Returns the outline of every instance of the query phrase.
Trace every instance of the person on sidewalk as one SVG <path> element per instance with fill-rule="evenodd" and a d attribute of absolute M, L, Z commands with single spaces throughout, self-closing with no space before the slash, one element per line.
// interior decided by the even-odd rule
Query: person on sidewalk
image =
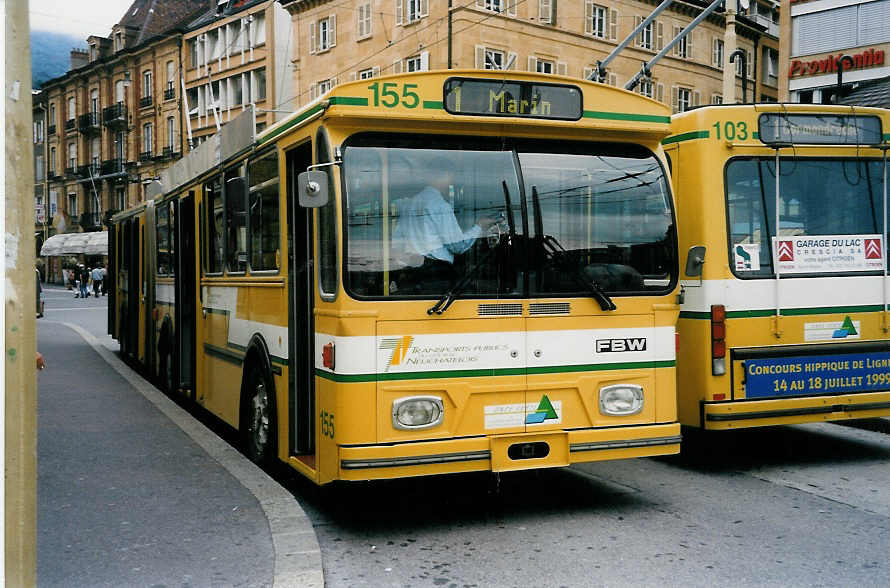
<path fill-rule="evenodd" d="M 110 289 L 110 284 L 111 280 L 110 275 L 108 271 L 107 263 L 105 263 L 102 269 L 102 295 L 105 297 Z"/>
<path fill-rule="evenodd" d="M 89 285 L 90 274 L 88 270 L 84 265 L 85 264 L 80 264 L 79 269 L 79 278 L 80 282 L 79 287 L 80 298 L 87 298 L 89 295 L 88 287 Z"/>
<path fill-rule="evenodd" d="M 103 269 L 98 265 L 91 270 L 91 278 L 93 289 L 93 294 L 97 299 L 100 295 L 100 291 L 103 277 L 102 275 Z"/>

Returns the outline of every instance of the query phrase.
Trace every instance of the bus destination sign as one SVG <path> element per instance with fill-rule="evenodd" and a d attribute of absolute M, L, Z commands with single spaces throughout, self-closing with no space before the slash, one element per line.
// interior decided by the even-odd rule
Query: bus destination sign
<path fill-rule="evenodd" d="M 458 115 L 499 116 L 504 117 L 537 118 L 552 120 L 579 120 L 582 115 L 582 92 L 577 86 L 539 83 L 513 80 L 450 78 L 444 83 L 444 105 L 447 112 Z"/>
<path fill-rule="evenodd" d="M 827 115 L 776 113 L 766 113 L 760 115 L 758 122 L 760 140 L 767 145 L 787 143 L 821 145 L 874 145 L 882 142 L 881 120 L 876 116 L 854 115 Z"/>

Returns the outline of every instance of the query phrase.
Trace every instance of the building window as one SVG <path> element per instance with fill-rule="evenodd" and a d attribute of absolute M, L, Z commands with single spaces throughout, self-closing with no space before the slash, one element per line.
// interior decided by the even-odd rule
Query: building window
<path fill-rule="evenodd" d="M 68 193 L 68 216 L 78 216 L 77 196 L 76 193 Z"/>
<path fill-rule="evenodd" d="M 143 126 L 143 154 L 147 154 L 150 155 L 153 151 L 153 131 L 153 127 L 152 123 L 148 123 Z"/>
<path fill-rule="evenodd" d="M 68 144 L 68 168 L 75 168 L 77 165 L 77 147 L 76 142 L 72 142 Z"/>
<path fill-rule="evenodd" d="M 145 70 L 143 74 L 142 97 L 152 97 L 152 74 L 151 70 Z"/>
<path fill-rule="evenodd" d="M 198 65 L 198 60 L 197 39 L 192 39 L 188 41 L 189 64 L 191 68 L 196 68 Z"/>
<path fill-rule="evenodd" d="M 644 96 L 651 98 L 655 97 L 653 93 L 654 86 L 654 82 L 650 79 L 642 78 L 639 82 L 638 89 L 639 93 Z"/>
<path fill-rule="evenodd" d="M 367 68 L 369 69 L 362 70 L 358 72 L 358 79 L 362 80 L 374 78 L 374 68 Z"/>
<path fill-rule="evenodd" d="M 685 59 L 690 57 L 692 52 L 692 43 L 691 34 L 687 34 L 673 47 L 674 56 Z M 673 29 L 674 39 L 683 32 L 683 27 L 675 26 Z"/>
<path fill-rule="evenodd" d="M 477 0 L 477 6 L 488 10 L 500 13 L 504 10 L 504 0 Z"/>
<path fill-rule="evenodd" d="M 76 103 L 75 98 L 76 97 L 72 96 L 68 98 L 67 105 L 68 105 L 67 118 L 69 120 L 74 120 L 76 117 Z"/>
<path fill-rule="evenodd" d="M 645 27 L 641 29 L 637 37 L 637 46 L 646 49 L 653 50 L 653 29 L 654 21 L 650 21 Z M 643 17 L 637 16 L 637 27 L 644 20 Z"/>
<path fill-rule="evenodd" d="M 585 4 L 585 30 L 586 34 L 601 38 L 607 38 L 607 8 L 596 4 L 588 0 Z"/>
<path fill-rule="evenodd" d="M 713 94 L 711 98 L 711 104 L 716 105 L 723 104 L 723 99 L 722 95 L 718 94 Z"/>
<path fill-rule="evenodd" d="M 326 51 L 330 49 L 336 45 L 336 15 L 331 15 L 316 22 L 310 23 L 310 52 L 314 53 Z"/>
<path fill-rule="evenodd" d="M 410 57 L 405 60 L 405 71 L 409 72 L 422 71 L 421 61 L 421 57 L 419 55 Z"/>
<path fill-rule="evenodd" d="M 171 151 L 175 151 L 174 147 L 175 137 L 175 117 L 171 116 L 167 116 L 167 146 Z"/>
<path fill-rule="evenodd" d="M 126 189 L 120 187 L 116 189 L 116 196 L 115 194 L 116 202 L 116 209 L 120 211 L 120 210 L 124 210 L 127 208 L 126 193 Z"/>
<path fill-rule="evenodd" d="M 554 64 L 552 61 L 537 59 L 535 59 L 535 67 L 534 71 L 538 73 L 549 74 L 554 74 Z"/>
<path fill-rule="evenodd" d="M 356 12 L 356 23 L 357 39 L 363 39 L 371 36 L 372 28 L 371 30 L 372 21 L 371 2 L 366 2 L 359 6 Z"/>
<path fill-rule="evenodd" d="M 33 124 L 33 137 L 34 143 L 42 143 L 44 140 L 44 121 L 41 119 L 36 119 Z"/>
<path fill-rule="evenodd" d="M 741 49 L 744 51 L 745 59 L 744 61 L 745 65 L 745 70 L 743 70 L 743 59 L 736 59 L 735 63 L 737 76 L 745 76 L 750 77 L 750 75 L 753 65 L 751 57 L 752 57 L 751 52 L 747 49 Z"/>
<path fill-rule="evenodd" d="M 115 51 L 119 51 L 123 49 L 124 45 L 124 40 L 123 36 L 121 32 L 117 32 L 114 37 L 115 41 Z"/>
<path fill-rule="evenodd" d="M 49 175 L 54 176 L 56 168 L 56 147 L 50 147 L 50 158 L 48 164 Z"/>
<path fill-rule="evenodd" d="M 49 108 L 49 115 L 48 126 L 56 126 L 56 108 L 55 103 L 50 103 Z"/>
<path fill-rule="evenodd" d="M 318 94 L 321 95 L 326 93 L 330 91 L 335 85 L 333 79 L 329 79 L 318 82 Z"/>
<path fill-rule="evenodd" d="M 687 111 L 699 105 L 700 101 L 700 92 L 688 88 L 680 87 L 674 87 L 672 92 L 673 96 L 672 101 L 672 110 L 674 113 Z"/>
<path fill-rule="evenodd" d="M 35 179 L 38 181 L 42 181 L 44 178 L 44 162 L 43 155 L 35 155 Z"/>
<path fill-rule="evenodd" d="M 424 17 L 428 16 L 429 8 L 429 0 L 396 0 L 397 24 L 409 24 L 417 21 Z"/>
<path fill-rule="evenodd" d="M 499 50 L 484 48 L 481 63 L 478 67 L 479 69 L 494 70 L 503 69 L 505 62 L 505 53 Z"/>
<path fill-rule="evenodd" d="M 266 75 L 265 68 L 261 68 L 253 71 L 254 89 L 253 93 L 255 101 L 262 101 L 266 99 Z"/>
<path fill-rule="evenodd" d="M 539 22 L 543 24 L 556 24 L 556 2 L 553 0 L 539 0 Z"/>

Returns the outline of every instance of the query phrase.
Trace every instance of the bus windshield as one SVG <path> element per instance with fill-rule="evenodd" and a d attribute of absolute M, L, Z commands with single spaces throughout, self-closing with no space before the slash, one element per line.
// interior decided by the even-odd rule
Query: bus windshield
<path fill-rule="evenodd" d="M 676 241 L 670 197 L 663 169 L 652 152 L 635 145 L 470 138 L 386 137 L 364 135 L 350 139 L 343 156 L 346 212 L 346 282 L 348 290 L 357 297 L 437 298 L 457 286 L 462 297 L 509 297 L 590 296 L 592 288 L 610 295 L 664 292 L 673 284 L 676 262 Z"/>
<path fill-rule="evenodd" d="M 830 242 L 834 237 L 879 235 L 883 230 L 883 164 L 881 160 L 855 158 L 809 159 L 783 157 L 780 161 L 779 202 L 779 237 L 832 237 L 825 249 L 825 255 L 832 256 L 837 254 Z M 726 192 L 728 216 L 730 265 L 738 277 L 770 277 L 774 275 L 771 240 L 776 234 L 775 159 L 768 157 L 734 158 L 726 166 Z M 827 262 L 816 267 L 815 273 L 836 273 L 842 267 Z M 780 266 L 783 275 L 790 273 Z"/>

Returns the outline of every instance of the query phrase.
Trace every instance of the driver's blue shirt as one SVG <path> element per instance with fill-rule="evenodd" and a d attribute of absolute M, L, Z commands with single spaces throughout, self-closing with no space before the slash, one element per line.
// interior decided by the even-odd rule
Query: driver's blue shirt
<path fill-rule="evenodd" d="M 459 225 L 452 208 L 437 189 L 427 185 L 421 192 L 403 202 L 399 208 L 399 221 L 393 232 L 393 240 L 394 248 L 403 248 L 407 253 L 451 263 L 454 261 L 454 255 L 468 250 L 482 233 L 481 227 L 477 224 L 464 232 Z"/>

